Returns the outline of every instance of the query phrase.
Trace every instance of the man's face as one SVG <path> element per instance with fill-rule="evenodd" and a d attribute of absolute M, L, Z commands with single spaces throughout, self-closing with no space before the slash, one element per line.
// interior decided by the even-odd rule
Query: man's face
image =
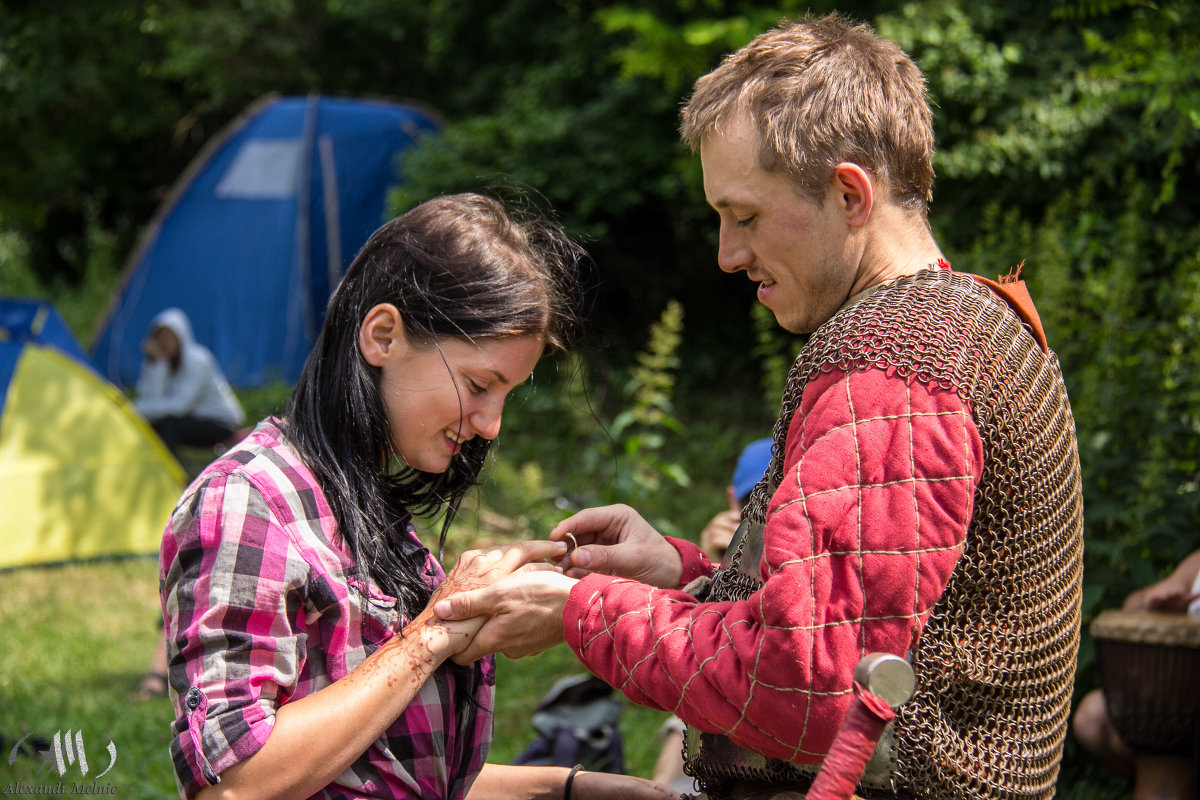
<path fill-rule="evenodd" d="M 750 279 L 759 283 L 757 298 L 773 312 L 782 327 L 794 333 L 810 333 L 831 317 L 848 297 L 854 280 L 854 264 L 847 239 L 848 229 L 832 180 L 823 202 L 819 205 L 800 195 L 783 175 L 765 172 L 756 159 L 757 137 L 752 121 L 738 114 L 702 142 L 700 151 L 707 202 L 720 214 L 719 268 L 729 273 L 745 270 Z"/>

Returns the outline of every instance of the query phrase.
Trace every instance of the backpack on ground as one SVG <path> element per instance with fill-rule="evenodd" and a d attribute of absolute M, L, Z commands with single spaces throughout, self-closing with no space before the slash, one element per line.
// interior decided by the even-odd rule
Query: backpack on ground
<path fill-rule="evenodd" d="M 618 723 L 623 704 L 609 685 L 590 673 L 566 678 L 557 682 L 535 708 L 531 722 L 538 736 L 512 763 L 520 765 L 559 766 L 570 767 L 581 763 L 586 770 L 620 774 L 624 772 L 623 749 Z"/>

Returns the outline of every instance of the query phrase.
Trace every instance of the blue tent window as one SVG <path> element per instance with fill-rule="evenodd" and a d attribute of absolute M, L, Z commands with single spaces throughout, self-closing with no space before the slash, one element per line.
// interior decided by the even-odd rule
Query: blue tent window
<path fill-rule="evenodd" d="M 279 199 L 293 197 L 296 192 L 302 143 L 300 139 L 291 138 L 287 139 L 259 139 L 245 142 L 220 180 L 215 193 L 217 197 L 228 199 Z"/>

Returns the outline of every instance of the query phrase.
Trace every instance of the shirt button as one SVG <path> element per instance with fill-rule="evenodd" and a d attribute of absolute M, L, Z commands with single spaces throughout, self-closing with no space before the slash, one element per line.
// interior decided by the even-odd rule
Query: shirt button
<path fill-rule="evenodd" d="M 201 693 L 199 689 L 192 687 L 187 692 L 185 703 L 189 710 L 195 710 L 200 704 Z"/>

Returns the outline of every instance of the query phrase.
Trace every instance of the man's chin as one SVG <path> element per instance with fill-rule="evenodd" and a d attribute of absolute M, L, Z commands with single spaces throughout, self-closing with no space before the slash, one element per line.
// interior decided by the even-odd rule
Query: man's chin
<path fill-rule="evenodd" d="M 786 317 L 774 309 L 771 309 L 776 319 L 778 325 L 784 330 L 792 334 L 801 335 L 809 334 L 819 326 L 811 325 L 807 324 L 806 321 L 790 317 Z"/>

